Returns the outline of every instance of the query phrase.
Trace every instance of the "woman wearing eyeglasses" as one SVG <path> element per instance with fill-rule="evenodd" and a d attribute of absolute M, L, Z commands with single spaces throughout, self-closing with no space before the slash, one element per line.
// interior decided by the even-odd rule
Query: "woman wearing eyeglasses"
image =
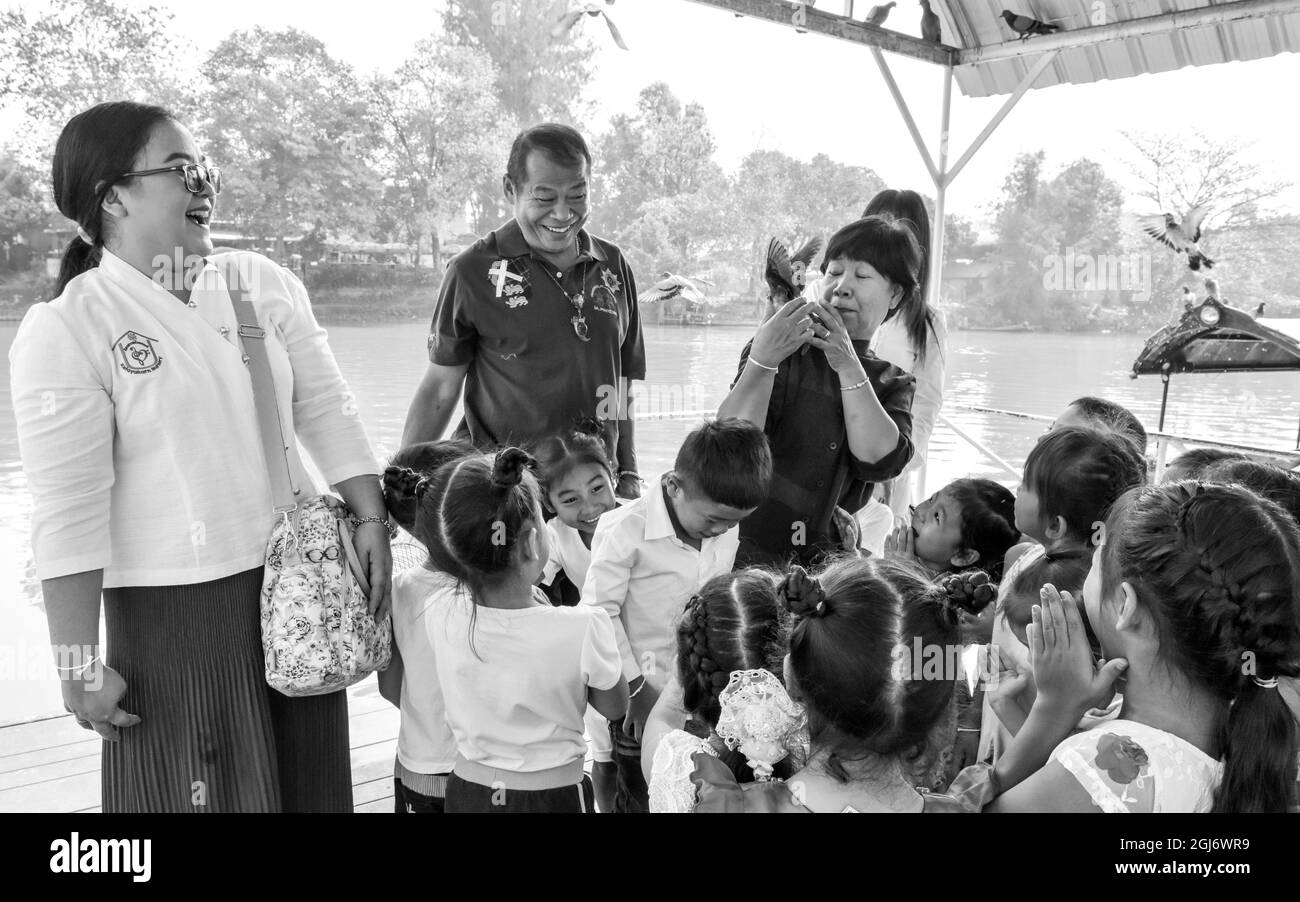
<path fill-rule="evenodd" d="M 79 227 L 64 255 L 55 299 L 30 309 L 11 347 L 12 391 L 24 468 L 34 498 L 32 543 L 66 709 L 105 739 L 102 774 L 103 811 L 350 811 L 352 806 L 345 693 L 289 699 L 265 685 L 258 602 L 272 505 L 250 379 L 225 278 L 236 266 L 263 328 L 285 431 L 303 446 L 358 518 L 386 518 L 375 460 L 344 382 L 300 282 L 290 272 L 251 252 L 214 255 L 209 226 L 221 181 L 185 128 L 161 108 L 122 102 L 97 105 L 68 121 L 54 151 L 53 192 L 59 210 Z M 357 527 L 355 546 L 372 585 L 371 607 L 381 615 L 387 609 L 390 561 L 386 525 L 370 521 Z M 294 487 L 312 494 L 311 478 L 295 464 Z M 102 655 L 99 640 L 101 590 L 106 641 Z"/>

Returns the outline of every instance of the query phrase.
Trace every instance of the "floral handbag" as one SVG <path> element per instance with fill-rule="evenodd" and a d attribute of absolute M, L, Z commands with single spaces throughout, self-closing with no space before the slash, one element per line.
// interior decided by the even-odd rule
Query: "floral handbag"
<path fill-rule="evenodd" d="M 261 598 L 261 629 L 267 684 L 288 697 L 317 696 L 342 689 L 389 665 L 392 637 L 390 615 L 377 622 L 368 612 L 369 586 L 353 546 L 350 513 L 342 500 L 326 493 L 294 500 L 301 492 L 293 487 L 288 455 L 296 453 L 284 434 L 265 345 L 265 330 L 259 325 L 254 308 L 233 265 L 227 270 L 227 281 L 238 322 L 238 333 L 250 371 L 256 408 L 275 506 L 275 519 L 268 545 Z"/>
<path fill-rule="evenodd" d="M 387 618 L 377 623 L 367 611 L 369 587 L 352 545 L 352 529 L 345 503 L 331 495 L 316 495 L 278 519 L 269 540 L 261 603 L 261 628 L 268 684 L 287 696 L 317 695 L 344 688 L 389 665 L 391 653 L 391 621 Z"/>

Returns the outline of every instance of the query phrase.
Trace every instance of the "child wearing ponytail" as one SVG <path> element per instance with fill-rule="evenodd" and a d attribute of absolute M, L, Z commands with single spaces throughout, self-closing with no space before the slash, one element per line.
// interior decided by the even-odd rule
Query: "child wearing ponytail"
<path fill-rule="evenodd" d="M 1184 482 L 1131 491 L 1113 505 L 1083 591 L 1085 612 L 1105 654 L 1129 662 L 1120 717 L 1059 743 L 1046 766 L 997 801 L 996 808 L 1010 811 L 1285 812 L 1296 776 L 1296 722 L 1278 690 L 1279 680 L 1300 675 L 1300 629 L 1297 625 L 1297 600 L 1300 596 L 1300 528 L 1278 505 L 1238 486 Z"/>
<path fill-rule="evenodd" d="M 396 813 L 443 813 L 445 803 L 446 782 L 455 758 L 455 740 L 446 724 L 442 695 L 438 682 L 433 650 L 422 621 L 427 607 L 447 585 L 450 578 L 433 567 L 426 557 L 419 565 L 395 572 L 392 588 L 394 641 L 391 665 L 377 676 L 381 695 L 400 709 L 401 714 L 394 772 L 394 800 Z M 417 527 L 418 490 L 439 467 L 475 452 L 467 442 L 450 440 L 415 444 L 401 449 L 383 473 L 383 491 L 390 518 L 427 547 L 432 538 Z"/>
<path fill-rule="evenodd" d="M 584 774 L 584 713 L 589 702 L 605 717 L 617 721 L 626 713 L 628 692 L 611 622 L 606 612 L 593 606 L 552 607 L 535 585 L 550 557 L 532 458 L 519 448 L 507 448 L 492 456 L 475 454 L 438 469 L 420 495 L 416 531 L 429 535 L 430 558 L 435 566 L 455 578 L 442 603 L 430 604 L 425 620 L 446 705 L 446 720 L 456 740 L 457 755 L 447 787 L 446 812 L 543 812 L 584 813 L 594 812 L 592 783 Z"/>
<path fill-rule="evenodd" d="M 726 746 L 716 732 L 721 712 L 720 697 L 734 672 L 764 670 L 778 677 L 781 671 L 783 619 L 776 593 L 778 581 L 776 575 L 763 569 L 753 568 L 713 577 L 689 600 L 677 624 L 675 672 L 649 718 L 642 744 L 642 765 L 649 789 L 649 810 L 653 813 L 689 812 L 693 809 L 695 792 L 690 780 L 693 754 L 701 749 L 719 755 L 740 781 L 753 780 L 753 774 L 741 755 Z M 779 777 L 790 773 L 788 760 L 782 760 L 775 771 Z"/>
<path fill-rule="evenodd" d="M 796 566 L 777 589 L 777 597 L 793 618 L 783 670 L 788 693 L 805 707 L 808 749 L 787 781 L 765 780 L 743 788 L 722 761 L 702 750 L 693 754 L 692 782 L 697 792 L 696 812 L 955 812 L 980 810 L 1005 787 L 1012 787 L 1044 764 L 1050 751 L 1074 723 L 1051 715 L 1050 707 L 1064 696 L 1081 696 L 1079 666 L 1091 673 L 1092 663 L 1085 641 L 1069 652 L 1065 619 L 1072 615 L 1078 632 L 1079 613 L 1056 599 L 1045 602 L 1046 615 L 1060 629 L 1031 631 L 1031 641 L 1049 708 L 1033 714 L 998 767 L 976 765 L 965 769 L 943 795 L 916 788 L 933 768 L 937 750 L 950 739 L 953 720 L 953 683 L 960 669 L 954 659 L 960 646 L 959 607 L 954 597 L 926 580 L 924 573 L 904 563 L 879 559 L 848 559 L 832 563 L 815 579 Z M 732 701 L 723 694 L 721 719 L 744 722 L 744 713 L 731 710 Z"/>
<path fill-rule="evenodd" d="M 600 518 L 617 506 L 616 481 L 605 443 L 606 429 L 599 419 L 583 418 L 572 427 L 544 439 L 535 446 L 538 479 L 545 508 L 554 515 L 547 523 L 550 554 L 542 576 L 542 585 L 553 603 L 559 605 L 578 604 L 591 560 L 591 542 Z M 603 812 L 612 811 L 617 785 L 617 773 L 612 759 L 613 749 L 608 722 L 589 706 L 586 714 L 587 736 L 592 758 L 592 776 L 598 808 Z"/>

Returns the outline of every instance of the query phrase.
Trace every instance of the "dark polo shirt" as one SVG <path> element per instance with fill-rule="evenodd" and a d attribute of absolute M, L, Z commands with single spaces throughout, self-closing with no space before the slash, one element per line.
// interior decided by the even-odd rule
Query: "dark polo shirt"
<path fill-rule="evenodd" d="M 874 356 L 865 340 L 852 343 L 870 383 L 857 391 L 873 390 L 899 432 L 896 448 L 875 463 L 865 463 L 855 458 L 849 450 L 839 379 L 820 350 L 811 349 L 805 354 L 796 351 L 781 363 L 776 374 L 764 428 L 773 453 L 773 476 L 768 499 L 740 524 L 740 544 L 736 565 L 801 563 L 810 566 L 820 556 L 839 547 L 831 519 L 837 505 L 854 514 L 868 503 L 875 482 L 898 476 L 913 456 L 911 408 L 915 389 L 914 377 L 897 367 Z M 736 381 L 740 378 L 749 356 L 752 340 L 742 351 Z M 796 532 L 795 523 L 802 523 L 802 537 Z"/>
<path fill-rule="evenodd" d="M 430 361 L 443 366 L 468 365 L 465 387 L 465 417 L 456 434 L 480 447 L 528 443 L 569 426 L 581 415 L 605 418 L 612 461 L 617 444 L 624 380 L 645 379 L 645 356 L 633 274 L 617 246 L 580 230 L 580 260 L 564 275 L 530 250 L 516 221 L 512 219 L 453 259 L 446 270 L 428 339 Z M 581 289 L 590 341 L 582 342 L 570 322 L 576 311 L 556 280 L 573 296 Z M 497 268 L 503 260 L 509 274 L 499 294 Z"/>

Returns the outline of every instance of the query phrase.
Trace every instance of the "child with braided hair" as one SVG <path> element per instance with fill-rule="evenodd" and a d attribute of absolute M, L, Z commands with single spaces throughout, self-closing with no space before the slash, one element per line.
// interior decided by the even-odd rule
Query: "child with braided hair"
<path fill-rule="evenodd" d="M 424 610 L 437 589 L 449 579 L 433 567 L 426 556 L 420 565 L 395 571 L 393 582 L 393 618 L 394 640 L 390 665 L 377 676 L 381 695 L 400 709 L 401 715 L 394 771 L 394 800 L 396 813 L 441 813 L 444 809 L 446 782 L 455 758 L 455 742 L 445 719 L 432 648 L 423 625 Z M 396 454 L 382 476 L 385 501 L 391 519 L 427 547 L 431 537 L 417 529 L 418 486 L 442 466 L 474 452 L 474 448 L 466 442 L 451 440 L 421 443 L 405 447 Z"/>
<path fill-rule="evenodd" d="M 721 761 L 703 749 L 692 754 L 692 781 L 697 791 L 696 812 L 975 812 L 1042 766 L 1051 750 L 1073 725 L 1052 714 L 1053 706 L 1071 707 L 1071 700 L 1090 693 L 1097 678 L 1086 644 L 1069 639 L 1080 632 L 1078 611 L 1055 596 L 1047 598 L 1029 633 L 1037 670 L 1042 674 L 1044 709 L 1035 711 L 999 765 L 966 767 L 945 794 L 918 790 L 916 773 L 928 770 L 934 749 L 951 729 L 953 684 L 956 672 L 945 652 L 959 648 L 958 611 L 952 597 L 907 564 L 881 559 L 846 559 L 829 564 L 817 579 L 796 566 L 777 588 L 777 597 L 793 618 L 784 665 L 785 686 L 806 711 L 809 744 L 791 777 L 743 786 Z M 735 709 L 724 691 L 720 721 L 744 724 L 748 711 Z"/>
<path fill-rule="evenodd" d="M 649 787 L 649 808 L 652 813 L 690 811 L 694 805 L 694 787 L 690 784 L 691 754 L 706 747 L 720 756 L 742 782 L 754 779 L 752 771 L 735 751 L 729 750 L 715 732 L 721 712 L 720 697 L 734 671 L 765 670 L 777 676 L 781 671 L 783 617 L 776 597 L 777 575 L 763 569 L 751 568 L 713 577 L 688 602 L 677 624 L 675 672 L 661 695 L 647 723 L 643 741 L 642 767 Z M 777 764 L 779 776 L 788 774 L 788 762 Z"/>
<path fill-rule="evenodd" d="M 1296 777 L 1296 722 L 1278 691 L 1279 679 L 1300 675 L 1300 628 L 1296 611 L 1300 592 L 1300 528 L 1279 506 L 1240 486 L 1184 482 L 1130 491 L 1114 505 L 1105 523 L 1105 541 L 1097 550 L 1083 592 L 1086 614 L 1105 654 L 1128 660 L 1123 706 L 1117 719 L 1066 739 L 1052 753 L 1048 765 L 1000 798 L 993 807 L 1007 811 L 1218 812 L 1285 811 Z"/>
<path fill-rule="evenodd" d="M 493 456 L 475 454 L 438 469 L 420 496 L 416 531 L 428 534 L 431 562 L 455 579 L 427 608 L 425 620 L 457 753 L 445 796 L 447 813 L 548 812 L 589 813 L 594 810 L 592 784 L 585 774 L 584 712 L 589 703 L 610 720 L 620 720 L 626 712 L 628 692 L 612 624 L 606 612 L 594 606 L 554 607 L 535 585 L 550 555 L 531 455 L 511 446 Z"/>

